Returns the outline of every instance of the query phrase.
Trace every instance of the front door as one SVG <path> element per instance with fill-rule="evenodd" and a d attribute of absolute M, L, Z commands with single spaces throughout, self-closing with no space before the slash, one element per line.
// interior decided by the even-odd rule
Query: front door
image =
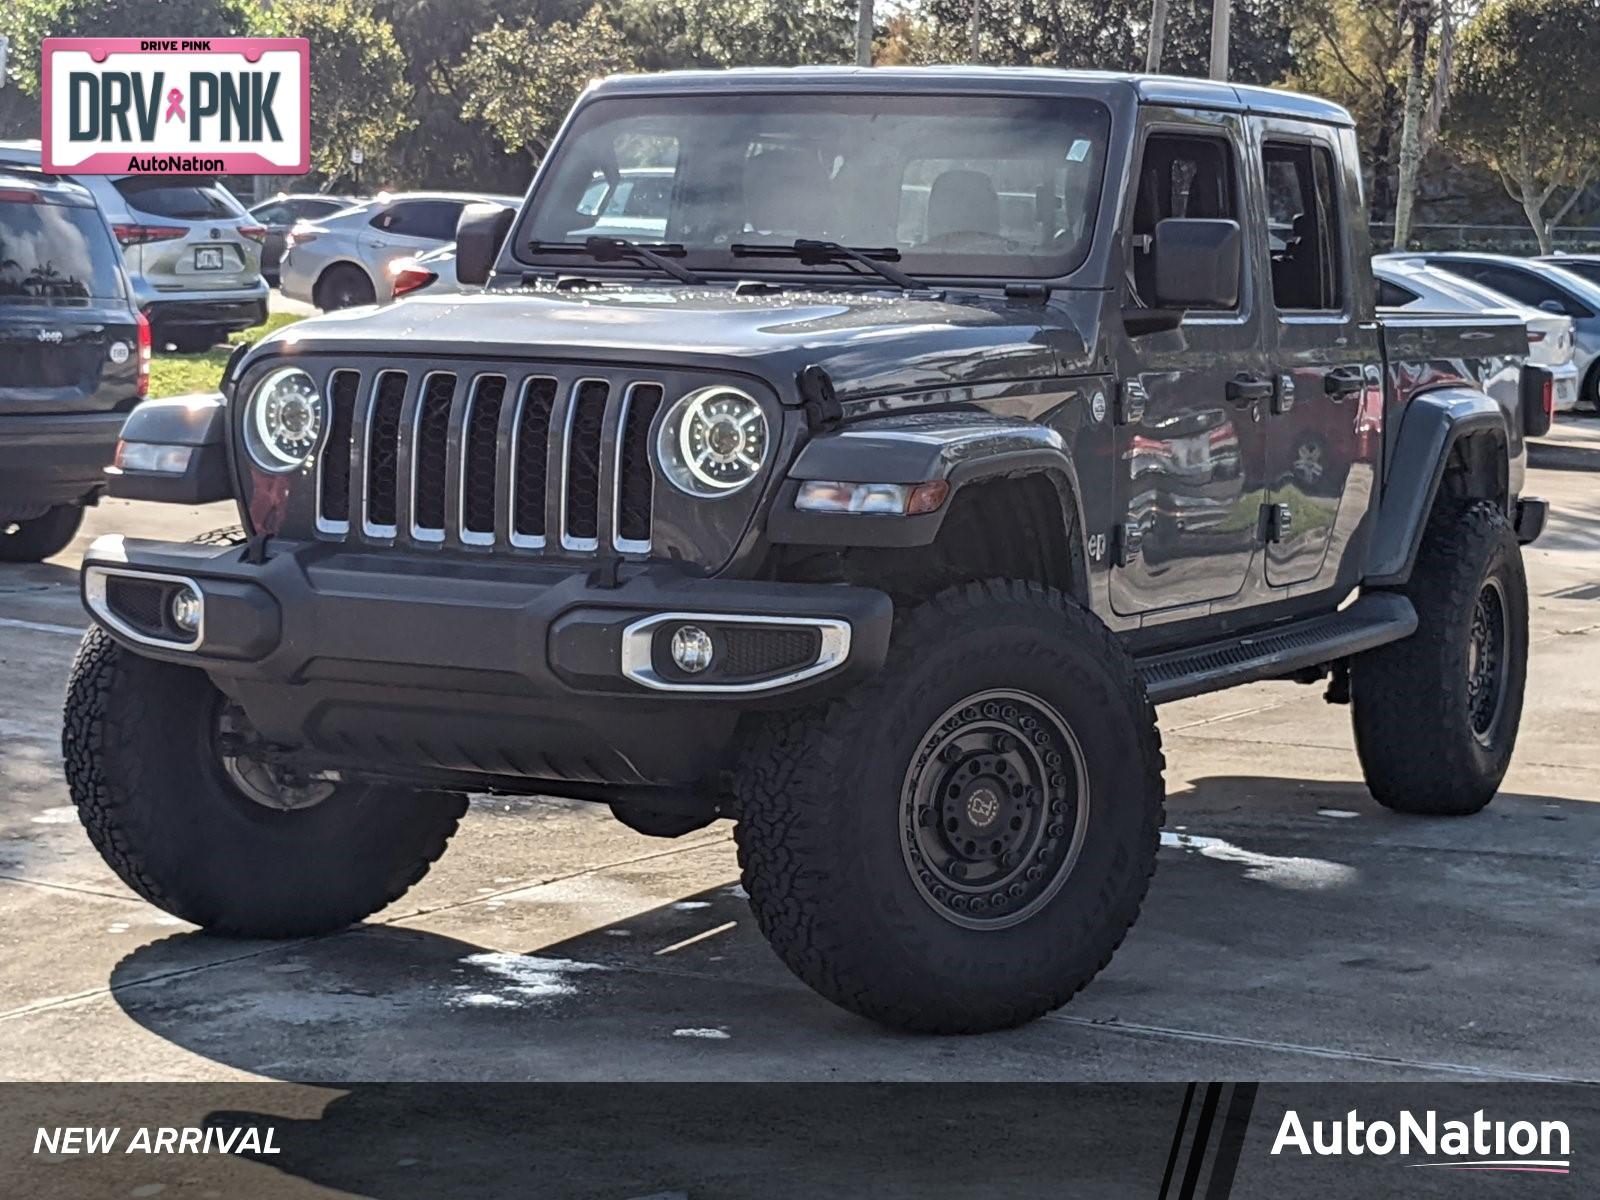
<path fill-rule="evenodd" d="M 1121 387 L 1117 408 L 1117 501 L 1122 523 L 1117 531 L 1110 597 L 1116 612 L 1135 613 L 1225 599 L 1239 592 L 1250 573 L 1265 486 L 1265 428 L 1275 380 L 1263 338 L 1260 293 L 1251 265 L 1257 258 L 1243 200 L 1244 119 L 1234 114 L 1153 111 L 1147 127 L 1127 225 L 1131 232 L 1124 303 L 1131 309 L 1157 308 L 1151 247 L 1156 222 L 1169 217 L 1227 218 L 1240 222 L 1246 246 L 1239 302 L 1229 310 L 1189 310 L 1179 328 L 1129 337 L 1120 367 Z"/>
<path fill-rule="evenodd" d="M 1275 587 L 1304 582 L 1320 574 L 1333 544 L 1343 498 L 1351 488 L 1370 487 L 1381 433 L 1381 384 L 1373 354 L 1375 334 L 1359 322 L 1345 213 L 1354 210 L 1353 197 L 1340 173 L 1337 131 L 1313 124 L 1257 118 L 1258 159 L 1267 206 L 1268 304 L 1278 383 L 1267 427 L 1270 498 L 1263 525 L 1266 580 Z"/>

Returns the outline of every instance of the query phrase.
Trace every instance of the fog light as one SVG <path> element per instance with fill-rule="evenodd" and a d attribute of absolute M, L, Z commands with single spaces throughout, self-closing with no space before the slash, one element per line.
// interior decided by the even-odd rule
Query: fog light
<path fill-rule="evenodd" d="M 197 633 L 200 627 L 202 612 L 202 599 L 191 587 L 183 586 L 174 593 L 169 606 L 170 614 L 174 625 L 179 631 L 189 634 Z"/>
<path fill-rule="evenodd" d="M 670 650 L 674 664 L 686 673 L 696 674 L 708 668 L 713 660 L 714 648 L 711 636 L 704 630 L 696 626 L 686 625 L 678 628 L 672 636 Z"/>

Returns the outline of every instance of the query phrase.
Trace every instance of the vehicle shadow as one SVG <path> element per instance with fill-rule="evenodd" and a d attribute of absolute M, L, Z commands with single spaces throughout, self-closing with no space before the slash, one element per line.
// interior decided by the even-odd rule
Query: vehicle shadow
<path fill-rule="evenodd" d="M 582 908 L 582 893 L 533 888 L 497 899 L 477 899 L 394 924 L 368 924 L 328 937 L 284 943 L 233 943 L 185 932 L 138 947 L 112 969 L 110 992 L 126 1016 L 167 1043 L 235 1071 L 306 1084 L 345 1079 L 737 1080 L 1102 1078 L 1135 1068 L 1145 1077 L 1182 1077 L 1189 1056 L 1124 1042 L 1109 1052 L 1084 1022 L 1043 1022 L 984 1038 L 944 1039 L 898 1035 L 836 1009 L 791 978 L 758 934 L 739 887 L 725 884 L 608 923 Z M 1205 777 L 1170 795 L 1159 868 L 1139 922 L 1117 957 L 1064 1014 L 1216 1029 L 1230 1034 L 1358 1045 L 1410 1035 L 1418 991 L 1445 989 L 1451 1014 L 1475 1025 L 1459 1036 L 1463 1054 L 1526 1050 L 1527 1071 L 1600 1070 L 1591 1050 L 1576 1065 L 1560 1066 L 1582 974 L 1550 976 L 1541 963 L 1595 961 L 1586 939 L 1600 865 L 1584 848 L 1600 839 L 1600 804 L 1551 796 L 1506 794 L 1478 818 L 1434 820 L 1387 812 L 1355 783 L 1234 776 Z M 1290 1014 L 1314 993 L 1323 1015 L 1315 1035 L 1287 1014 L 1284 1028 L 1256 1030 L 1258 1013 Z M 1535 1050 L 1544 1021 L 1568 1031 Z M 1489 1015 L 1476 1012 L 1492 975 L 1496 998 Z M 1371 988 L 1380 977 L 1391 990 L 1375 1005 Z M 1516 1008 L 1517 1031 L 1496 1027 Z M 1286 962 L 1306 962 L 1306 974 L 1283 971 Z"/>
<path fill-rule="evenodd" d="M 239 1156 L 293 1178 L 372 1200 L 437 1200 L 440 1196 L 604 1198 L 608 1200 L 703 1200 L 712 1196 L 810 1200 L 823 1195 L 922 1198 L 1060 1197 L 1067 1178 L 1074 1196 L 1156 1196 L 1186 1088 L 1177 1084 L 1141 1089 L 1111 1084 L 1047 1093 L 1040 1088 L 957 1085 L 933 1088 L 726 1085 L 715 1087 L 638 1083 L 605 1085 L 356 1085 L 328 1102 L 320 1116 L 296 1120 L 233 1108 L 210 1112 L 204 1124 L 217 1129 L 272 1125 L 278 1154 Z"/>

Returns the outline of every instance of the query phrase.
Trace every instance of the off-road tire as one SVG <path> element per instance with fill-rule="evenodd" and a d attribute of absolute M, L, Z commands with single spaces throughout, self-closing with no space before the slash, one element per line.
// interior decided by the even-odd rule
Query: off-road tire
<path fill-rule="evenodd" d="M 1369 790 L 1378 802 L 1396 811 L 1427 815 L 1467 815 L 1481 810 L 1495 795 L 1512 757 L 1522 708 L 1528 646 L 1526 581 L 1515 530 L 1499 507 L 1486 501 L 1439 505 L 1429 520 L 1410 581 L 1402 589 L 1416 607 L 1419 623 L 1414 635 L 1358 656 L 1351 663 L 1351 695 L 1356 746 Z M 1498 709 L 1480 739 L 1474 734 L 1469 672 L 1474 615 L 1479 595 L 1494 580 L 1503 599 L 1505 672 Z"/>
<path fill-rule="evenodd" d="M 83 521 L 84 509 L 79 503 L 54 507 L 38 517 L 12 523 L 0 517 L 0 562 L 39 562 L 60 552 L 68 546 L 76 535 Z M 7 533 L 10 524 L 15 524 L 16 528 Z"/>
<path fill-rule="evenodd" d="M 883 672 L 833 702 L 768 717 L 750 744 L 738 775 L 740 814 L 735 833 L 745 889 L 758 924 L 782 960 L 810 988 L 852 1012 L 900 1029 L 936 1033 L 975 1033 L 1017 1026 L 1062 1005 L 1106 965 L 1136 917 L 1154 868 L 1163 813 L 1163 761 L 1154 713 L 1129 656 L 1099 620 L 1058 592 L 1028 583 L 995 580 L 948 589 L 899 617 Z M 1080 746 L 1089 805 L 1080 851 L 1058 890 L 1039 901 L 1042 906 L 1009 927 L 968 928 L 952 922 L 919 889 L 902 845 L 902 796 L 911 762 L 945 714 L 986 689 L 1015 689 L 1046 701 L 1062 717 Z"/>
<path fill-rule="evenodd" d="M 464 797 L 345 782 L 314 808 L 277 812 L 247 797 L 229 780 L 213 748 L 214 717 L 222 696 L 202 671 L 143 658 L 118 645 L 105 631 L 93 627 L 84 637 L 71 671 L 65 705 L 63 751 L 70 794 L 91 840 L 111 868 L 134 892 L 173 915 L 220 935 L 273 938 L 307 936 L 339 930 L 387 906 L 420 880 L 443 852 L 465 809 Z"/>

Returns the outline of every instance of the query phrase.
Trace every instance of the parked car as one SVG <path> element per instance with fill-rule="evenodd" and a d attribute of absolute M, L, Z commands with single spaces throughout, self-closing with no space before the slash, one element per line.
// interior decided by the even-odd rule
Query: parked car
<path fill-rule="evenodd" d="M 1548 506 L 1524 492 L 1525 437 L 1548 429 L 1550 386 L 1516 317 L 1376 313 L 1353 119 L 1339 106 L 1275 89 L 1102 72 L 952 68 L 692 71 L 608 79 L 584 91 L 518 214 L 472 208 L 456 229 L 458 278 L 486 290 L 313 318 L 264 338 L 232 362 L 212 403 L 129 418 L 128 443 L 199 447 L 187 467 L 118 480 L 148 500 L 234 500 L 244 528 L 226 545 L 115 539 L 85 555 L 83 593 L 94 624 L 76 658 L 63 723 L 66 779 L 90 838 L 130 888 L 182 919 L 233 937 L 304 937 L 339 929 L 393 902 L 437 862 L 475 792 L 602 802 L 631 829 L 673 838 L 730 818 L 754 921 L 796 976 L 851 1012 L 918 1032 L 969 1033 L 1017 1026 L 1067 1002 L 1108 963 L 1137 915 L 1155 866 L 1166 795 L 1154 704 L 1259 680 L 1327 680 L 1330 701 L 1351 704 L 1358 757 L 1374 799 L 1404 813 L 1463 816 L 1490 804 L 1509 766 L 1523 709 L 1529 604 L 1520 547 L 1540 535 Z M 595 164 L 639 148 L 675 164 L 670 245 L 575 237 Z M 1298 433 L 1340 425 L 1326 470 L 1308 490 L 1294 471 Z M 926 213 L 910 243 L 892 244 L 907 187 L 930 181 Z M 1030 180 L 1037 203 L 1021 213 L 998 201 Z"/>
<path fill-rule="evenodd" d="M 36 172 L 0 167 L 0 562 L 37 561 L 61 551 L 79 530 L 85 504 L 96 502 L 105 485 L 104 468 L 110 465 L 125 416 L 147 390 L 150 349 L 149 324 L 136 308 L 118 247 L 86 188 Z"/>
<path fill-rule="evenodd" d="M 229 333 L 263 323 L 266 317 L 268 288 L 260 272 L 260 249 L 267 232 L 214 177 L 163 175 L 64 176 L 89 190 L 123 249 L 123 257 L 135 301 L 151 323 L 155 344 L 189 352 L 203 350 L 225 339 Z M 0 143 L 0 163 L 36 167 L 42 162 L 38 141 Z"/>
<path fill-rule="evenodd" d="M 359 202 L 359 198 L 319 193 L 305 194 L 279 194 L 275 197 L 258 203 L 249 209 L 253 218 L 265 228 L 266 234 L 262 248 L 261 264 L 263 277 L 271 287 L 278 284 L 278 265 L 284 249 L 287 234 L 294 224 L 300 221 L 313 221 L 330 216 Z"/>
<path fill-rule="evenodd" d="M 1527 361 L 1550 370 L 1554 381 L 1554 411 L 1567 412 L 1577 407 L 1580 377 L 1576 362 L 1572 318 L 1527 305 L 1464 277 L 1429 266 L 1422 259 L 1408 254 L 1388 254 L 1373 258 L 1378 307 L 1429 312 L 1458 312 L 1472 314 L 1501 311 L 1515 313 L 1527 326 L 1529 342 Z"/>
<path fill-rule="evenodd" d="M 1533 261 L 1545 263 L 1562 269 L 1600 285 L 1600 254 L 1588 253 L 1558 254 L 1534 257 Z"/>
<path fill-rule="evenodd" d="M 1580 378 L 1579 398 L 1600 410 L 1600 284 L 1551 262 L 1500 255 L 1459 252 L 1419 254 L 1426 263 L 1477 282 L 1534 308 L 1571 317 L 1574 327 L 1574 362 Z"/>
<path fill-rule="evenodd" d="M 317 221 L 300 222 L 291 229 L 279 266 L 280 290 L 285 296 L 329 310 L 388 301 L 393 298 L 391 262 L 440 247 L 454 240 L 457 220 L 467 203 L 492 202 L 514 208 L 519 202 L 516 197 L 442 192 L 381 194 Z"/>
<path fill-rule="evenodd" d="M 592 223 L 572 231 L 571 236 L 576 239 L 592 235 L 622 237 L 648 241 L 660 241 L 665 234 L 675 173 L 672 167 L 634 167 L 615 170 L 607 174 L 598 170 L 577 207 L 579 213 L 593 218 Z"/>

